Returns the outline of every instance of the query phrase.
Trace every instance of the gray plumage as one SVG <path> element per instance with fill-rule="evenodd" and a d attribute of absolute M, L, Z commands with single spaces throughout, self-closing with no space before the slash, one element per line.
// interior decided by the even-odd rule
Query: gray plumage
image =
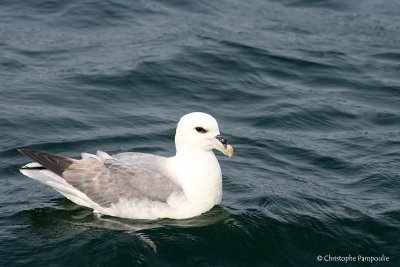
<path fill-rule="evenodd" d="M 168 198 L 173 192 L 182 191 L 182 188 L 172 181 L 164 168 L 166 158 L 158 156 L 140 153 L 122 153 L 114 155 L 110 157 L 100 157 L 94 155 L 90 155 L 79 160 L 34 150 L 21 149 L 19 151 L 25 155 L 30 157 L 41 165 L 63 178 L 66 182 L 86 195 L 93 201 L 102 207 L 107 208 L 123 199 L 129 200 L 134 199 L 147 199 L 153 201 L 166 202 Z"/>

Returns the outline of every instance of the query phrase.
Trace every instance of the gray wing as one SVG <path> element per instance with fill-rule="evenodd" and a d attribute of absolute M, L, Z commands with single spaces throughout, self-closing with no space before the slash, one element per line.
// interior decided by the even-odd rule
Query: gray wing
<path fill-rule="evenodd" d="M 109 157 L 104 157 L 88 154 L 80 160 L 73 159 L 57 155 L 50 154 L 39 151 L 30 151 L 24 150 L 24 154 L 34 159 L 43 166 L 62 177 L 75 188 L 84 193 L 92 200 L 99 205 L 103 207 L 108 207 L 122 199 L 146 199 L 154 201 L 166 202 L 167 198 L 174 192 L 181 191 L 183 189 L 171 180 L 165 168 L 166 158 L 149 154 L 135 153 L 123 153 L 114 155 L 110 158 L 107 153 L 103 153 Z M 64 164 L 59 169 L 57 165 L 60 162 Z"/>
<path fill-rule="evenodd" d="M 83 159 L 72 164 L 65 170 L 62 176 L 65 180 L 73 186 L 87 195 L 88 197 L 101 206 L 108 207 L 122 199 L 146 199 L 154 201 L 166 202 L 167 198 L 174 192 L 183 190 L 171 180 L 164 168 L 165 158 L 153 155 L 137 153 L 124 153 L 115 155 L 112 159 L 98 160 L 94 158 Z"/>

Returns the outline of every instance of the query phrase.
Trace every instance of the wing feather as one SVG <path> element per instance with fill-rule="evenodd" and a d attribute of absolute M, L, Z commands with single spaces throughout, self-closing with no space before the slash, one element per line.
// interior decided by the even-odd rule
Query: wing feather
<path fill-rule="evenodd" d="M 41 151 L 24 149 L 18 149 L 19 152 L 33 159 L 37 162 L 58 175 L 60 175 L 73 163 L 73 159 L 66 157 L 58 155 L 46 153 Z"/>
<path fill-rule="evenodd" d="M 182 188 L 172 181 L 165 170 L 165 164 L 166 158 L 153 155 L 138 153 L 123 153 L 110 156 L 106 153 L 98 151 L 97 155 L 83 154 L 82 160 L 76 160 L 46 153 L 37 151 L 34 154 L 24 151 L 24 154 L 34 159 L 43 166 L 62 177 L 71 185 L 83 193 L 94 202 L 103 207 L 106 208 L 122 200 L 139 199 L 146 199 L 152 201 L 166 202 L 169 196 L 174 192 L 183 190 Z"/>
<path fill-rule="evenodd" d="M 151 161 L 145 160 L 138 155 L 133 155 L 129 160 L 109 159 L 98 161 L 92 158 L 85 159 L 72 164 L 63 174 L 64 179 L 73 186 L 84 193 L 95 202 L 104 207 L 109 207 L 111 204 L 116 203 L 122 199 L 147 199 L 153 201 L 165 202 L 171 194 L 175 191 L 181 190 L 163 171 L 161 163 L 162 159 L 155 156 Z"/>

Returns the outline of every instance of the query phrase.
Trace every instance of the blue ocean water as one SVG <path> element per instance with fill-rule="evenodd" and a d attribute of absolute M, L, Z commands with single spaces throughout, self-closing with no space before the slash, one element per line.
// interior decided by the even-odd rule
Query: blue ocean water
<path fill-rule="evenodd" d="M 224 0 L 220 1 L 88 1 L 13 1 L 0 2 L 0 266 L 329 266 L 400 266 L 400 21 L 400 2 L 394 0 L 378 1 L 283 0 L 255 1 Z M 174 154 L 174 133 L 177 122 L 182 115 L 194 111 L 203 111 L 215 115 L 223 133 L 236 148 L 237 154 L 231 159 L 218 155 L 223 174 L 224 193 L 221 205 L 198 217 L 181 221 L 163 219 L 153 222 L 111 218 L 101 222 L 87 209 L 75 205 L 51 189 L 19 174 L 18 168 L 30 160 L 17 153 L 16 148 L 26 147 L 76 157 L 83 151 L 94 152 L 99 149 L 112 153 L 134 151 L 170 156 Z"/>

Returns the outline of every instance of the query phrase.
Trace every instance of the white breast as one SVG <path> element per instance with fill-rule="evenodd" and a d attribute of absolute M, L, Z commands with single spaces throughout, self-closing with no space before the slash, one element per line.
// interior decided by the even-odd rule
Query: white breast
<path fill-rule="evenodd" d="M 181 185 L 188 200 L 191 209 L 197 211 L 198 215 L 210 209 L 215 205 L 220 203 L 222 195 L 222 176 L 219 164 L 213 152 L 209 151 L 206 152 L 198 153 L 191 155 L 191 157 L 185 157 L 177 156 L 170 158 L 170 166 L 173 171 L 178 183 Z"/>

